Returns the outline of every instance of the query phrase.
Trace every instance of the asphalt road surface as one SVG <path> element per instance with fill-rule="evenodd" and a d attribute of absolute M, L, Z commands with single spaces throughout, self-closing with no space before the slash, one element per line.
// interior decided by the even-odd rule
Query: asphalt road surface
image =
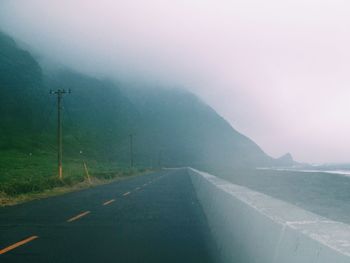
<path fill-rule="evenodd" d="M 61 262 L 153 262 L 160 262 L 164 263 L 175 262 L 217 262 L 217 249 L 211 237 L 205 216 L 197 199 L 189 176 L 185 170 L 168 170 L 160 172 L 132 178 L 82 191 L 51 198 L 36 201 L 12 207 L 0 208 L 0 262 L 24 262 L 28 263 L 48 262 L 52 263 Z"/>

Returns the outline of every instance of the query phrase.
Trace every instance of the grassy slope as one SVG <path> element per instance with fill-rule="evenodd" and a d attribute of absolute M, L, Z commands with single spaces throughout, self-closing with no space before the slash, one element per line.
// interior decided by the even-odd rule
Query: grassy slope
<path fill-rule="evenodd" d="M 64 164 L 65 184 L 70 185 L 84 180 L 83 160 L 87 162 L 92 174 L 97 177 L 110 176 L 126 169 L 129 162 L 129 134 L 134 133 L 134 150 L 137 167 L 148 167 L 157 166 L 160 160 L 164 166 L 191 166 L 206 170 L 224 169 L 229 170 L 236 166 L 262 165 L 272 161 L 253 141 L 236 131 L 212 109 L 193 95 L 180 90 L 146 89 L 125 89 L 109 82 L 68 71 L 43 72 L 36 60 L 27 52 L 17 47 L 14 41 L 0 33 L 0 90 L 2 94 L 0 98 L 0 109 L 3 114 L 0 124 L 0 191 L 9 195 L 17 195 L 21 193 L 37 191 L 63 185 L 56 178 L 56 128 L 55 97 L 49 94 L 50 89 L 64 88 L 72 90 L 72 94 L 65 96 L 63 101 L 64 131 Z"/>
<path fill-rule="evenodd" d="M 44 75 L 39 65 L 29 53 L 20 49 L 12 39 L 0 33 L 0 88 L 2 95 L 0 99 L 0 109 L 3 114 L 0 124 L 0 200 L 7 200 L 11 197 L 17 197 L 23 194 L 37 192 L 64 186 L 69 186 L 83 182 L 86 178 L 83 161 L 87 163 L 91 176 L 100 180 L 111 179 L 122 176 L 136 174 L 138 170 L 129 170 L 127 160 L 117 162 L 108 157 L 112 153 L 106 150 L 107 140 L 111 138 L 110 125 L 104 122 L 102 115 L 106 112 L 112 115 L 118 114 L 113 107 L 113 101 L 118 104 L 117 110 L 126 106 L 118 102 L 117 90 L 112 90 L 111 85 L 75 74 L 53 77 Z M 55 98 L 49 95 L 49 88 L 65 88 L 68 82 L 75 87 L 79 95 L 65 101 L 64 108 L 64 178 L 63 182 L 57 179 L 56 156 L 56 133 Z M 89 102 L 89 95 L 93 96 L 101 92 L 97 99 Z M 119 121 L 126 123 L 121 117 L 116 116 Z M 72 113 L 68 115 L 66 109 L 71 109 Z M 65 80 L 65 83 L 59 82 L 60 78 Z M 90 126 L 95 120 L 95 127 Z"/>
<path fill-rule="evenodd" d="M 126 166 L 122 166 L 114 162 L 104 162 L 91 159 L 81 158 L 66 158 L 63 163 L 64 171 L 64 177 L 62 181 L 57 178 L 56 172 L 57 168 L 56 164 L 57 158 L 51 153 L 43 153 L 30 156 L 18 151 L 0 151 L 0 206 L 11 205 L 35 199 L 48 197 L 82 189 L 101 184 L 152 171 L 151 169 L 136 167 L 132 169 Z M 83 164 L 84 162 L 87 164 L 88 174 L 87 174 Z"/>

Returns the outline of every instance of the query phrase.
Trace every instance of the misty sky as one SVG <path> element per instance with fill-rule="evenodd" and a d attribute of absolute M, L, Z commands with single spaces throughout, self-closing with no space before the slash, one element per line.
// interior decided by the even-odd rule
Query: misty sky
<path fill-rule="evenodd" d="M 297 161 L 318 162 L 350 162 L 350 2 L 346 0 L 235 0 L 130 0 L 126 1 L 110 0 L 0 0 L 0 29 L 26 43 L 41 56 L 85 73 L 117 79 L 145 80 L 162 85 L 184 87 L 196 93 L 228 120 L 236 129 L 253 139 L 269 154 L 276 157 L 290 151 Z"/>

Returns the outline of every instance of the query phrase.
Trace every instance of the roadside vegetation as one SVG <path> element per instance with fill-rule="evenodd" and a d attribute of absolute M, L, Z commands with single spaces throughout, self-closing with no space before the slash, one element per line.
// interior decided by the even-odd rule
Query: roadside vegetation
<path fill-rule="evenodd" d="M 30 154 L 13 151 L 0 151 L 0 206 L 12 205 L 31 200 L 65 193 L 82 189 L 132 176 L 139 175 L 151 171 L 151 169 L 145 168 L 131 168 L 111 162 L 105 162 L 88 159 L 78 158 L 65 158 L 63 164 L 64 176 L 62 181 L 57 176 L 57 160 L 52 152 L 42 152 L 34 154 Z M 85 161 L 87 169 L 83 166 Z"/>

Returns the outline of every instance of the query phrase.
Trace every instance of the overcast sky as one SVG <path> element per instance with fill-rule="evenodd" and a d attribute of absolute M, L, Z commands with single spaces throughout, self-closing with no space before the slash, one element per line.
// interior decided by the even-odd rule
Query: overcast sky
<path fill-rule="evenodd" d="M 239 131 L 253 139 L 269 154 L 276 157 L 290 151 L 297 161 L 318 162 L 350 162 L 350 1 L 346 0 L 149 0 L 49 0 L 0 0 L 0 29 L 27 43 L 42 56 L 86 73 L 113 78 L 125 77 L 150 80 L 159 83 L 184 87 L 194 92 L 215 109 Z"/>

